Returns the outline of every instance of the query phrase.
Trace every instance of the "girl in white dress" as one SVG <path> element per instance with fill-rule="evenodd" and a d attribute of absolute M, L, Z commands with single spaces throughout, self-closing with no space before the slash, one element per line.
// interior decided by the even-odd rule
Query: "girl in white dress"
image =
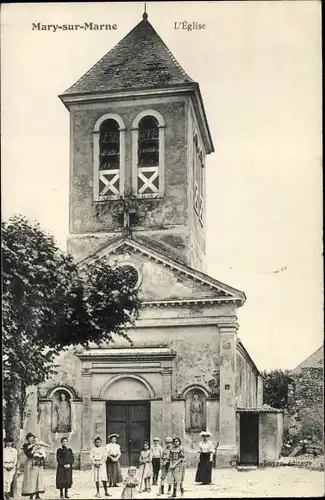
<path fill-rule="evenodd" d="M 101 497 L 99 489 L 100 487 L 100 482 L 102 482 L 105 492 L 105 496 L 111 496 L 107 490 L 107 482 L 106 461 L 107 455 L 105 449 L 102 445 L 102 441 L 100 437 L 97 437 L 94 441 L 95 446 L 91 450 L 90 454 L 91 468 L 92 480 L 95 481 L 97 493 L 96 492 L 96 497 L 99 498 Z"/>
<path fill-rule="evenodd" d="M 4 493 L 6 499 L 10 499 L 10 491 L 12 482 L 16 471 L 18 456 L 17 450 L 13 446 L 13 439 L 8 437 L 4 439 L 5 447 L 3 451 L 3 461 L 4 471 L 3 475 Z"/>
<path fill-rule="evenodd" d="M 144 483 L 144 492 L 151 492 L 151 479 L 153 474 L 152 461 L 152 453 L 149 447 L 149 442 L 144 442 L 142 446 L 143 450 L 140 454 L 140 460 L 139 475 L 141 479 L 140 484 L 139 492 L 141 492 Z"/>

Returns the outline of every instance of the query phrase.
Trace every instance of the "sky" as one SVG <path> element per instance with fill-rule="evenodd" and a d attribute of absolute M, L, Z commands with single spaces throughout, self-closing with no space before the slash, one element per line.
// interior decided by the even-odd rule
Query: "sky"
<path fill-rule="evenodd" d="M 148 2 L 147 9 L 149 20 L 183 68 L 200 86 L 216 152 L 208 156 L 206 164 L 207 188 L 207 270 L 211 276 L 245 292 L 248 300 L 238 313 L 240 327 L 238 335 L 260 369 L 292 369 L 323 343 L 323 319 L 321 121 L 321 2 L 310 0 L 286 2 Z M 143 3 L 75 3 L 1 4 L 2 217 L 6 220 L 14 213 L 22 213 L 53 233 L 61 247 L 65 248 L 68 231 L 69 157 L 69 113 L 57 96 L 77 80 L 135 26 L 142 19 Z M 90 22 L 101 24 L 117 24 L 116 31 L 32 31 L 32 23 L 51 24 L 78 24 Z M 194 22 L 207 25 L 205 29 L 189 31 L 175 28 L 175 22 Z"/>

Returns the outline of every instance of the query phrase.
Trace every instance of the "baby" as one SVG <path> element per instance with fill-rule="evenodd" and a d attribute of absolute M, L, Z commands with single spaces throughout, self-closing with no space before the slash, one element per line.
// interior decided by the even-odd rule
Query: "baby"
<path fill-rule="evenodd" d="M 137 468 L 135 467 L 129 467 L 127 476 L 123 482 L 124 486 L 121 496 L 122 499 L 130 499 L 135 498 L 136 494 L 136 487 L 138 486 L 139 482 L 137 478 L 136 479 Z"/>
<path fill-rule="evenodd" d="M 41 441 L 38 437 L 35 437 L 33 451 L 33 456 L 34 458 L 45 459 L 46 457 L 46 452 L 44 448 L 48 448 L 50 446 L 45 443 Z"/>

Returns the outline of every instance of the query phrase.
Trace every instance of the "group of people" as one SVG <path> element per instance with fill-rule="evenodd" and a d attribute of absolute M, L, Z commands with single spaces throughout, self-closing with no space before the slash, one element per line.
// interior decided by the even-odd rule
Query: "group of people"
<path fill-rule="evenodd" d="M 160 439 L 156 436 L 151 447 L 146 440 L 143 444 L 139 459 L 139 469 L 133 466 L 128 469 L 127 475 L 123 482 L 124 487 L 121 495 L 123 499 L 135 498 L 137 492 L 151 492 L 151 485 L 158 485 L 157 496 L 165 495 L 165 482 L 168 486 L 167 494 L 172 498 L 176 498 L 178 487 L 182 497 L 184 493 L 185 463 L 185 454 L 178 437 L 173 438 L 167 437 L 163 446 L 160 443 Z M 114 434 L 111 438 L 112 443 L 103 448 L 100 437 L 95 439 L 95 446 L 91 452 L 92 469 L 97 491 L 96 497 L 100 497 L 99 488 L 100 481 L 102 481 L 106 497 L 111 495 L 107 493 L 107 480 L 112 487 L 123 481 L 119 461 L 121 454 L 120 448 L 116 441 L 119 436 Z M 195 481 L 206 485 L 211 483 L 213 458 L 215 449 L 211 441 L 211 433 L 202 430 L 199 446 L 199 460 L 196 473 Z M 161 479 L 158 484 L 159 474 Z M 104 465 L 106 460 L 106 469 Z"/>
<path fill-rule="evenodd" d="M 163 447 L 159 438 L 154 438 L 152 447 L 147 441 L 143 443 L 139 459 L 139 467 L 130 467 L 124 481 L 120 464 L 121 450 L 120 446 L 117 442 L 119 435 L 114 433 L 109 436 L 109 443 L 103 446 L 102 439 L 98 436 L 94 441 L 94 447 L 90 450 L 91 471 L 92 479 L 96 487 L 96 498 L 100 497 L 100 485 L 102 484 L 106 498 L 112 496 L 108 491 L 108 487 L 116 487 L 122 482 L 124 487 L 120 498 L 126 499 L 134 498 L 137 492 L 151 492 L 151 485 L 158 485 L 157 497 L 165 494 L 165 483 L 168 487 L 167 493 L 171 499 L 177 496 L 178 487 L 182 497 L 184 493 L 185 461 L 184 450 L 178 437 L 166 437 Z M 43 475 L 43 471 L 47 444 L 41 441 L 32 433 L 28 433 L 23 448 L 26 457 L 22 487 L 22 496 L 27 496 L 31 499 L 39 499 L 41 494 L 45 492 Z M 72 485 L 72 468 L 74 461 L 74 455 L 72 449 L 68 447 L 68 439 L 64 436 L 61 440 L 61 445 L 56 454 L 57 465 L 56 478 L 56 487 L 60 492 L 60 498 L 69 498 L 68 491 Z M 202 484 L 210 484 L 211 480 L 213 457 L 215 450 L 210 438 L 212 434 L 202 431 L 199 446 L 199 458 L 195 481 Z M 13 446 L 13 440 L 9 436 L 5 439 L 4 458 L 4 481 L 5 499 L 9 498 L 11 485 L 17 466 L 17 451 Z M 159 473 L 160 477 L 158 486 Z"/>
<path fill-rule="evenodd" d="M 31 433 L 28 433 L 26 437 L 26 441 L 23 446 L 23 450 L 26 457 L 26 461 L 24 467 L 24 474 L 22 488 L 22 496 L 28 496 L 32 499 L 35 495 L 36 499 L 40 498 L 40 494 L 44 492 L 43 468 L 46 455 L 45 448 L 49 446 Z M 12 489 L 12 484 L 16 471 L 18 460 L 18 454 L 17 449 L 13 447 L 13 439 L 9 436 L 4 439 L 4 452 L 3 462 L 4 470 L 4 494 L 6 499 L 10 498 Z"/>

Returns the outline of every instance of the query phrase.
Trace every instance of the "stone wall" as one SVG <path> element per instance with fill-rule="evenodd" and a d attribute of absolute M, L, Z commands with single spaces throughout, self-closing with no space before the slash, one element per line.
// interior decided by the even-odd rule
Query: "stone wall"
<path fill-rule="evenodd" d="M 283 427 L 283 413 L 278 411 L 272 412 L 263 412 L 259 413 L 259 463 L 262 464 L 266 462 L 275 462 L 279 459 L 282 447 Z"/>
<path fill-rule="evenodd" d="M 244 356 L 237 348 L 236 372 L 237 370 L 236 379 L 236 386 L 237 406 L 247 408 L 254 407 L 258 406 L 258 399 L 260 399 L 260 393 L 258 396 L 258 375 L 256 371 L 249 361 Z M 260 407 L 262 402 L 260 400 Z"/>
<path fill-rule="evenodd" d="M 167 344 L 176 354 L 173 364 L 171 403 L 172 421 L 172 435 L 179 435 L 189 454 L 188 460 L 190 464 L 197 460 L 197 448 L 198 434 L 185 432 L 185 414 L 186 402 L 185 391 L 192 386 L 206 393 L 206 415 L 207 427 L 213 435 L 213 439 L 217 445 L 218 438 L 219 398 L 219 332 L 217 327 L 213 325 L 202 325 L 202 326 L 139 328 L 133 330 L 131 336 L 136 345 L 159 345 L 163 342 Z M 58 357 L 60 365 L 56 374 L 39 388 L 38 420 L 40 438 L 50 445 L 49 454 L 47 465 L 52 467 L 55 463 L 55 451 L 60 445 L 60 439 L 66 435 L 79 463 L 79 455 L 82 447 L 81 434 L 82 410 L 82 388 L 81 363 L 72 348 Z M 113 374 L 105 373 L 100 373 L 96 364 L 96 372 L 91 376 L 92 410 L 92 435 L 99 435 L 106 440 L 105 405 L 103 398 L 103 387 L 108 386 Z M 71 405 L 72 427 L 70 433 L 53 433 L 51 427 L 52 402 L 51 394 L 60 388 L 65 389 L 71 392 Z M 152 401 L 152 416 L 154 416 L 151 427 L 152 434 L 157 434 L 163 438 L 158 416 L 162 417 L 162 403 L 159 399 L 163 392 L 161 373 L 150 373 L 150 368 L 148 373 L 141 373 L 141 377 L 152 387 L 157 400 Z M 125 389 L 132 393 L 132 399 L 136 399 L 139 392 L 139 399 L 151 399 L 148 394 L 142 394 L 140 385 L 132 389 L 119 378 L 114 387 L 114 391 L 121 399 L 130 399 L 127 394 L 123 396 Z M 35 408 L 34 414 L 28 416 L 31 423 L 35 419 Z M 112 392 L 108 392 L 104 398 L 112 399 Z"/>
<path fill-rule="evenodd" d="M 323 368 L 303 368 L 299 373 L 292 376 L 292 382 L 289 386 L 288 391 L 288 406 L 285 418 L 285 430 L 289 437 L 296 441 L 310 437 L 315 441 L 323 443 L 323 424 L 324 420 L 323 397 Z"/>
<path fill-rule="evenodd" d="M 179 98 L 177 102 L 171 98 L 165 100 L 154 98 L 148 98 L 135 104 L 123 103 L 104 103 L 99 106 L 80 105 L 79 109 L 71 107 L 72 157 L 70 200 L 70 233 L 93 233 L 99 231 L 112 232 L 122 230 L 118 215 L 115 210 L 120 201 L 93 202 L 93 129 L 96 122 L 103 114 L 112 113 L 119 115 L 123 120 L 126 128 L 125 135 L 125 168 L 131 173 L 132 157 L 132 122 L 139 113 L 147 109 L 153 109 L 161 114 L 165 121 L 165 193 L 163 199 L 147 200 L 139 200 L 138 211 L 140 218 L 134 228 L 138 226 L 147 229 L 153 228 L 157 229 L 172 226 L 180 226 L 185 224 L 187 211 L 187 179 L 185 125 L 185 98 Z"/>

